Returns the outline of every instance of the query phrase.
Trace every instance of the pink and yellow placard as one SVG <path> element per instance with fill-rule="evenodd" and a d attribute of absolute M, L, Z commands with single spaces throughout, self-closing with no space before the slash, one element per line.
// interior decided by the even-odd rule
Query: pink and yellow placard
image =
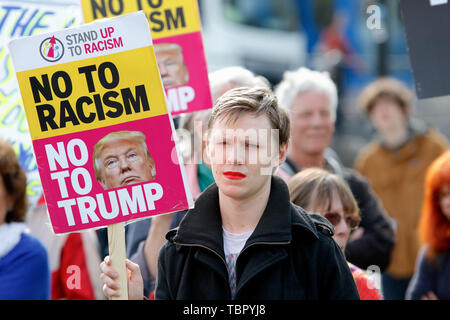
<path fill-rule="evenodd" d="M 22 97 L 51 222 L 55 233 L 64 233 L 105 226 L 116 223 L 186 209 L 193 206 L 191 194 L 185 178 L 185 172 L 173 139 L 174 130 L 167 107 L 146 17 L 142 11 L 48 34 L 12 40 L 9 45 Z"/>
<path fill-rule="evenodd" d="M 209 84 L 207 66 L 201 32 L 201 25 L 197 0 L 123 0 L 115 1 L 93 0 L 81 0 L 82 8 L 85 21 L 89 22 L 106 17 L 112 17 L 136 11 L 143 10 L 149 22 L 150 29 L 154 44 L 159 70 L 166 93 L 168 107 L 172 115 L 208 109 L 212 107 L 212 99 Z"/>

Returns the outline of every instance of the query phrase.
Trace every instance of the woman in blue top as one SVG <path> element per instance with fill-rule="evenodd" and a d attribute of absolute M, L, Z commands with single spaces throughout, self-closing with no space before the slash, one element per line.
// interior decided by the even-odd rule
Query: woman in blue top
<path fill-rule="evenodd" d="M 26 176 L 19 164 L 13 150 L 5 140 L 0 139 L 0 300 L 26 300 L 37 299 L 42 300 L 50 298 L 50 274 L 47 253 L 43 245 L 35 238 L 26 233 L 25 217 L 27 209 L 26 182 Z"/>
<path fill-rule="evenodd" d="M 429 300 L 450 300 L 450 151 L 447 151 L 433 162 L 428 169 L 425 183 L 425 195 L 419 228 L 421 240 L 424 244 L 418 256 L 415 273 L 407 291 L 406 298 L 416 300 L 416 299 Z"/>

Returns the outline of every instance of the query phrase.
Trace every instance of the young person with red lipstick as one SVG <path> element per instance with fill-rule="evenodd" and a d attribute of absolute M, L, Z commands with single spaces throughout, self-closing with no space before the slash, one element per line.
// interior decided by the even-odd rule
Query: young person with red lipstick
<path fill-rule="evenodd" d="M 208 125 L 207 151 L 215 182 L 200 195 L 195 204 L 195 208 L 188 211 L 177 229 L 169 231 L 166 237 L 168 240 L 159 253 L 155 299 L 212 299 L 217 300 L 240 299 L 313 299 L 359 299 L 355 284 L 342 252 L 332 238 L 333 228 L 325 218 L 308 214 L 301 208 L 291 203 L 287 186 L 282 179 L 273 175 L 277 167 L 286 159 L 289 135 L 289 117 L 278 105 L 276 97 L 268 88 L 242 88 L 231 89 L 216 101 Z M 129 275 L 129 299 L 143 299 L 142 280 L 138 266 L 128 261 Z M 101 265 L 105 295 L 112 296 L 119 294 L 114 272 L 107 258 Z"/>

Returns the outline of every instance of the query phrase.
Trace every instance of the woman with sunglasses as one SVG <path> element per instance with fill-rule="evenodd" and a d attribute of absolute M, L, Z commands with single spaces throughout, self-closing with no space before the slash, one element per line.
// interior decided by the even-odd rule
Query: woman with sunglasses
<path fill-rule="evenodd" d="M 316 213 L 321 215 L 328 219 L 333 226 L 334 230 L 333 238 L 344 253 L 351 231 L 356 229 L 359 225 L 360 219 L 358 206 L 354 197 L 348 186 L 342 178 L 325 170 L 317 168 L 310 168 L 297 173 L 288 183 L 291 201 L 295 204 L 302 207 L 310 213 Z M 347 262 L 356 284 L 361 300 L 382 300 L 383 296 L 378 291 L 374 283 L 370 280 L 365 272 L 351 263 Z"/>

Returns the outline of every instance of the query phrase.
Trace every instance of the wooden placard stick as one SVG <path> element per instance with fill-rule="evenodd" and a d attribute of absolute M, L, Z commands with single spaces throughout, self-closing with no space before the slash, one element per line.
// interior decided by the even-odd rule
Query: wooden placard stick
<path fill-rule="evenodd" d="M 120 297 L 112 297 L 111 300 L 128 300 L 128 294 L 127 273 L 125 261 L 126 259 L 125 234 L 125 222 L 120 222 L 112 225 L 108 225 L 107 229 L 108 235 L 108 240 L 109 254 L 112 268 L 119 274 L 117 280 L 120 286 Z"/>

